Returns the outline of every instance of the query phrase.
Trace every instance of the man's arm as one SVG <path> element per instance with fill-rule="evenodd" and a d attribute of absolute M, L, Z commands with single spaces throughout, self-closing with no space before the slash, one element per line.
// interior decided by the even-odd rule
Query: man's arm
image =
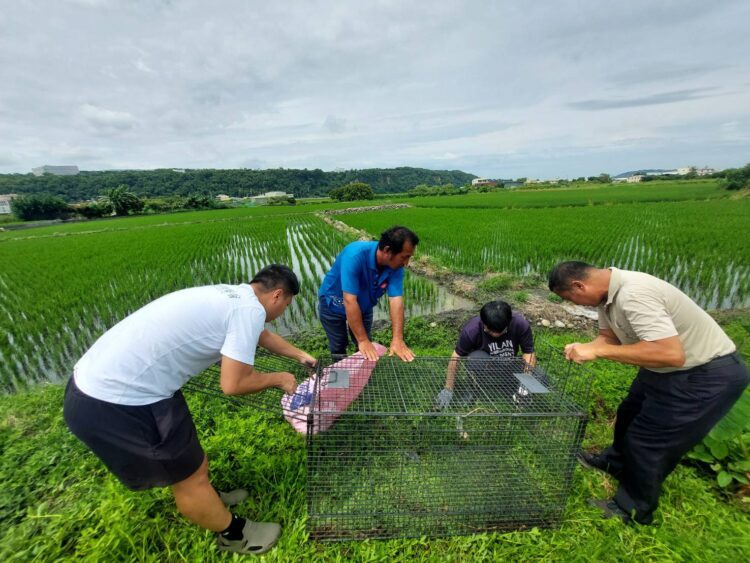
<path fill-rule="evenodd" d="M 448 366 L 446 379 L 444 387 L 449 390 L 453 390 L 455 382 L 455 376 L 457 371 L 459 359 L 461 356 L 454 350 L 452 353 Z"/>
<path fill-rule="evenodd" d="M 347 320 L 349 327 L 357 341 L 359 351 L 369 360 L 377 360 L 379 357 L 373 344 L 370 340 L 363 323 L 361 310 L 357 301 L 357 296 L 351 293 L 343 292 L 343 297 Z"/>
<path fill-rule="evenodd" d="M 389 298 L 390 313 L 392 324 L 392 339 L 389 356 L 395 354 L 404 361 L 411 362 L 415 357 L 412 351 L 406 345 L 403 337 L 404 321 L 404 304 L 402 296 Z"/>
<path fill-rule="evenodd" d="M 264 373 L 256 371 L 252 366 L 222 355 L 220 378 L 220 385 L 223 392 L 227 395 L 240 395 L 259 392 L 271 387 L 277 387 L 289 394 L 293 394 L 296 390 L 297 384 L 293 374 L 286 372 L 280 372 Z"/>
<path fill-rule="evenodd" d="M 259 338 L 258 344 L 270 352 L 293 359 L 308 367 L 314 367 L 316 363 L 315 358 L 300 349 L 297 348 L 280 336 L 266 329 L 264 329 Z"/>
<path fill-rule="evenodd" d="M 601 335 L 588 344 L 575 343 L 565 346 L 566 359 L 581 363 L 601 358 L 639 366 L 646 368 L 681 367 L 685 364 L 685 353 L 678 335 L 663 339 L 651 341 L 641 341 L 633 344 L 623 345 L 618 342 L 613 344 L 611 338 Z"/>
<path fill-rule="evenodd" d="M 453 397 L 453 391 L 460 355 L 454 350 L 449 361 L 447 371 L 446 379 L 444 387 L 437 395 L 435 403 L 437 408 L 444 409 L 450 405 Z"/>
<path fill-rule="evenodd" d="M 525 364 L 525 368 L 527 369 L 532 368 L 536 366 L 536 356 L 534 352 L 530 352 L 532 353 L 526 353 L 522 354 L 522 358 Z"/>

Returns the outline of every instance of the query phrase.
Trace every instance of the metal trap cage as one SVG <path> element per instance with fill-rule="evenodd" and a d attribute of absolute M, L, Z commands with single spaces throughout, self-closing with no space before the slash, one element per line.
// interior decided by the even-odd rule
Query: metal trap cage
<path fill-rule="evenodd" d="M 270 389 L 258 394 L 228 397 L 221 392 L 218 365 L 191 379 L 186 389 L 218 396 L 238 406 L 268 411 L 307 435 L 307 526 L 311 539 L 330 541 L 371 538 L 432 537 L 555 526 L 563 516 L 571 485 L 573 470 L 587 420 L 585 413 L 591 380 L 588 369 L 565 360 L 559 351 L 537 341 L 537 365 L 531 369 L 520 359 L 419 357 L 409 363 L 385 355 L 376 362 L 354 356 L 346 358 L 322 357 L 314 374 L 294 361 L 258 350 L 254 367 L 261 371 L 290 371 L 300 383 L 297 394 L 285 397 L 280 389 Z M 455 372 L 453 401 L 441 409 L 435 399 L 444 386 L 449 368 Z"/>
<path fill-rule="evenodd" d="M 587 419 L 582 405 L 587 404 L 590 382 L 586 369 L 567 361 L 549 346 L 537 345 L 538 364 L 531 369 L 519 359 L 471 358 L 417 358 L 409 364 L 387 356 L 374 363 L 355 358 L 328 358 L 316 378 L 308 419 L 307 446 L 308 457 L 307 478 L 308 527 L 311 538 L 322 540 L 462 535 L 480 532 L 555 526 L 561 520 L 570 490 L 576 454 L 579 450 Z M 449 368 L 455 370 L 455 391 L 451 402 L 444 410 L 436 407 L 436 397 L 443 388 Z"/>

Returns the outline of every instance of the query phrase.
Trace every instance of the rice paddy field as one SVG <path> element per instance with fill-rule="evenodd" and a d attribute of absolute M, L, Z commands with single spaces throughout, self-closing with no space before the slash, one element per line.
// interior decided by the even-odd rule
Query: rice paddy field
<path fill-rule="evenodd" d="M 67 430 L 61 419 L 62 386 L 79 356 L 108 328 L 149 301 L 174 290 L 202 284 L 247 282 L 255 271 L 269 262 L 287 263 L 299 274 L 303 290 L 285 315 L 273 327 L 313 353 L 324 353 L 325 342 L 317 323 L 316 289 L 338 251 L 356 235 L 336 230 L 317 215 L 322 210 L 400 202 L 411 207 L 338 215 L 336 219 L 374 236 L 393 224 L 407 225 L 421 236 L 417 255 L 457 274 L 510 273 L 540 285 L 549 268 L 559 260 L 575 259 L 645 271 L 671 281 L 708 309 L 744 309 L 750 305 L 750 199 L 723 191 L 713 181 L 509 191 L 448 197 L 392 198 L 366 202 L 230 209 L 49 225 L 30 229 L 0 231 L 0 388 L 5 394 L 0 400 L 0 557 L 3 561 L 98 560 L 226 560 L 214 551 L 212 535 L 189 524 L 177 514 L 167 489 L 135 494 L 125 490 Z M 585 499 L 610 495 L 614 484 L 608 477 L 575 469 L 571 497 L 560 527 L 435 540 L 415 539 L 320 544 L 309 539 L 306 526 L 305 441 L 276 414 L 238 409 L 209 396 L 188 396 L 200 437 L 211 461 L 212 475 L 217 487 L 247 486 L 252 495 L 238 510 L 243 515 L 282 522 L 285 531 L 278 547 L 266 556 L 267 560 L 589 560 L 740 561 L 750 559 L 750 516 L 747 503 L 721 495 L 713 479 L 694 466 L 680 466 L 667 483 L 656 527 L 640 528 L 602 520 Z M 421 317 L 450 307 L 477 307 L 454 297 L 428 279 L 409 274 L 406 288 L 408 341 L 420 355 L 449 356 L 456 332 Z M 585 447 L 602 447 L 610 440 L 613 414 L 633 375 L 630 367 L 597 362 Z M 563 331 L 550 336 L 557 346 L 586 336 Z"/>

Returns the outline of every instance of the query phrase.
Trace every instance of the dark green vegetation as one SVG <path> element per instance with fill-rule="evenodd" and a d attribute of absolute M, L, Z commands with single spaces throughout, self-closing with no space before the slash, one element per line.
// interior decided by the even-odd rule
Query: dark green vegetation
<path fill-rule="evenodd" d="M 729 190 L 737 190 L 750 188 L 750 164 L 748 164 L 743 167 L 736 169 L 730 169 L 723 171 L 723 175 L 724 179 L 722 185 Z"/>
<path fill-rule="evenodd" d="M 330 198 L 337 201 L 346 201 L 369 200 L 374 199 L 375 194 L 372 189 L 368 184 L 361 182 L 354 182 L 344 186 L 332 189 L 329 193 Z"/>
<path fill-rule="evenodd" d="M 211 478 L 218 488 L 244 486 L 250 490 L 250 498 L 237 508 L 239 514 L 257 519 L 281 521 L 285 529 L 277 548 L 266 556 L 270 561 L 384 560 L 558 560 L 743 561 L 750 555 L 750 516 L 739 500 L 724 499 L 698 466 L 681 465 L 667 481 L 655 527 L 644 528 L 603 520 L 585 501 L 591 497 L 603 498 L 612 493 L 613 481 L 599 473 L 575 468 L 573 492 L 561 527 L 431 540 L 419 539 L 323 544 L 309 541 L 305 529 L 305 440 L 278 416 L 238 409 L 212 397 L 187 393 L 202 444 L 211 461 Z M 66 429 L 61 418 L 62 386 L 45 386 L 0 400 L 0 482 L 0 520 L 3 532 L 0 542 L 0 558 L 4 561 L 79 559 L 119 561 L 227 560 L 214 551 L 213 535 L 189 524 L 177 514 L 168 489 L 136 493 L 124 489 Z M 610 419 L 633 374 L 634 369 L 604 362 L 597 367 L 590 410 L 592 417 L 585 446 L 591 448 L 604 446 L 611 435 Z M 455 326 L 431 326 L 419 319 L 409 322 L 406 331 L 419 354 L 444 355 L 451 350 L 445 343 L 455 338 Z M 311 350 L 323 350 L 323 335 L 319 334 L 300 344 Z M 573 334 L 552 337 L 557 347 L 577 337 Z M 388 333 L 379 333 L 378 340 L 388 341 Z"/>
<path fill-rule="evenodd" d="M 296 198 L 327 195 L 330 190 L 354 182 L 366 182 L 378 193 L 391 193 L 404 192 L 419 184 L 449 184 L 462 185 L 470 182 L 476 176 L 459 171 L 431 170 L 407 167 L 399 167 L 392 169 L 367 169 L 336 172 L 325 172 L 319 169 L 312 170 L 282 169 L 260 170 L 241 169 L 231 170 L 187 170 L 180 172 L 167 169 L 148 171 L 118 171 L 82 172 L 75 176 L 60 176 L 46 175 L 38 177 L 31 174 L 12 174 L 0 175 L 0 193 L 46 193 L 59 196 L 68 201 L 80 201 L 98 197 L 108 190 L 123 184 L 139 196 L 189 195 L 195 193 L 216 195 L 225 194 L 238 197 L 251 196 L 270 191 L 282 191 L 294 194 Z"/>
<path fill-rule="evenodd" d="M 60 197 L 47 194 L 33 194 L 25 196 L 20 196 L 11 200 L 11 211 L 17 220 L 26 221 L 66 218 L 71 215 L 72 211 L 65 201 Z"/>

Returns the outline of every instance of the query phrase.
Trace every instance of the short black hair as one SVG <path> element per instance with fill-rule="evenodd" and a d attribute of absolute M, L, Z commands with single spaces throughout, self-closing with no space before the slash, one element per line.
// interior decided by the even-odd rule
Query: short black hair
<path fill-rule="evenodd" d="M 286 294 L 294 296 L 298 294 L 300 290 L 300 284 L 296 275 L 288 266 L 280 264 L 272 264 L 265 267 L 255 274 L 250 284 L 259 284 L 265 292 L 281 288 Z"/>
<path fill-rule="evenodd" d="M 377 247 L 381 250 L 385 250 L 386 246 L 392 254 L 398 254 L 403 251 L 404 242 L 409 241 L 415 248 L 419 242 L 419 238 L 414 232 L 407 228 L 402 226 L 393 226 L 382 233 Z"/>
<path fill-rule="evenodd" d="M 505 330 L 510 323 L 512 316 L 512 311 L 510 306 L 506 301 L 499 300 L 489 302 L 482 306 L 480 313 L 480 318 L 485 327 L 494 332 L 501 332 Z"/>
<path fill-rule="evenodd" d="M 552 269 L 549 275 L 548 281 L 549 288 L 551 292 L 567 291 L 571 289 L 571 282 L 578 280 L 584 280 L 589 277 L 591 270 L 596 269 L 595 267 L 585 262 L 579 261 L 566 261 L 558 264 Z"/>

